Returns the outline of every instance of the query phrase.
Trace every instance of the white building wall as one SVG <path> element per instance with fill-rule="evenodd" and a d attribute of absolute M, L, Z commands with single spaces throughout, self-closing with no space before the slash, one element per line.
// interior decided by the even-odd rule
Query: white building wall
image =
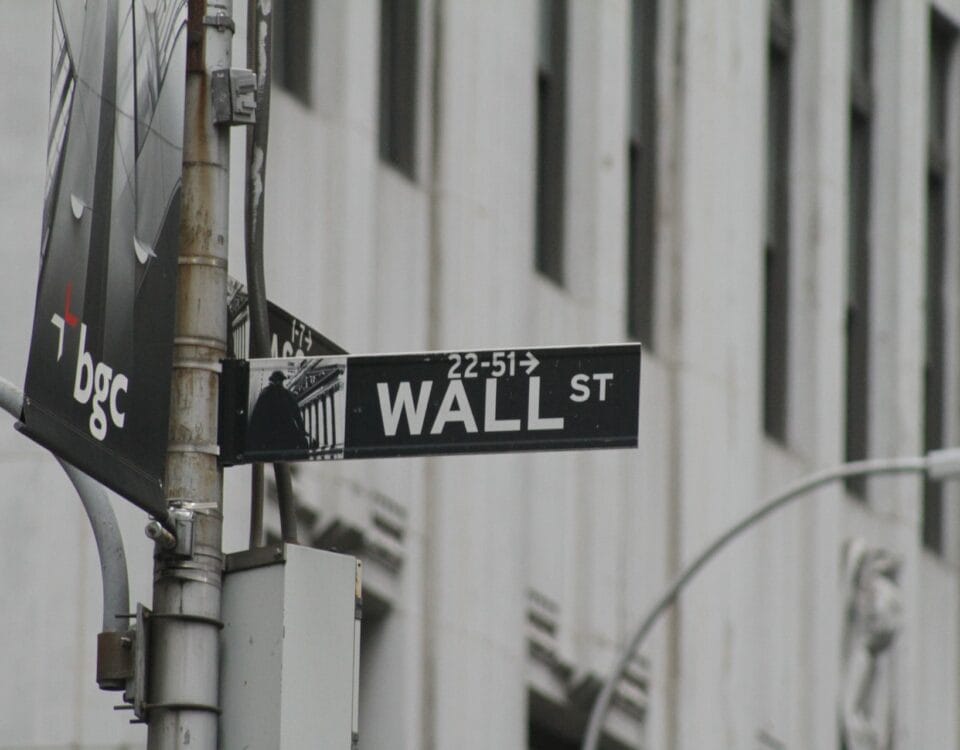
<path fill-rule="evenodd" d="M 329 540 L 332 522 L 360 532 L 373 608 L 365 625 L 361 711 L 363 750 L 524 749 L 529 689 L 554 706 L 557 724 L 577 714 L 568 688 L 605 674 L 646 607 L 677 570 L 723 529 L 791 480 L 842 459 L 849 4 L 795 0 L 790 424 L 787 448 L 761 434 L 761 372 L 767 3 L 757 0 L 718 4 L 663 1 L 659 12 L 659 81 L 657 350 L 644 353 L 639 451 L 374 461 L 297 468 L 305 540 Z M 573 0 L 570 4 L 566 234 L 567 284 L 561 288 L 533 272 L 537 3 L 423 0 L 417 164 L 413 181 L 379 161 L 377 147 L 379 2 L 314 0 L 311 104 L 274 91 L 267 181 L 267 286 L 272 298 L 354 352 L 609 342 L 625 339 L 626 136 L 630 3 L 626 0 Z M 877 479 L 864 504 L 827 489 L 768 520 L 705 569 L 642 649 L 649 662 L 649 702 L 643 729 L 618 712 L 617 733 L 638 748 L 836 747 L 843 597 L 839 573 L 842 544 L 855 536 L 899 554 L 906 620 L 896 646 L 897 747 L 948 748 L 960 745 L 958 534 L 942 560 L 919 547 L 920 484 L 914 479 Z M 0 665 L 0 748 L 141 748 L 146 732 L 110 710 L 116 696 L 97 692 L 93 672 L 100 592 L 94 546 L 69 486 L 48 457 L 17 434 L 0 432 L 6 510 L 0 523 Z M 879 0 L 877 6 L 874 237 L 876 250 L 872 454 L 914 454 L 922 445 L 927 4 Z M 7 92 L 0 121 L 4 269 L 0 282 L 8 323 L 0 334 L 0 375 L 22 383 L 31 322 L 43 179 L 50 16 L 48 3 L 0 0 Z M 150 601 L 151 550 L 142 534 L 143 514 L 118 500 L 131 569 L 133 601 Z M 227 548 L 245 546 L 248 470 L 231 469 L 227 481 Z M 235 139 L 231 271 L 242 278 L 242 133 Z M 534 610 L 552 621 L 550 660 L 530 656 L 528 617 Z M 960 21 L 957 0 L 937 0 L 942 13 Z M 237 2 L 238 40 L 243 40 L 244 2 Z"/>
<path fill-rule="evenodd" d="M 679 503 L 677 562 L 686 561 L 756 501 L 758 468 L 759 378 L 757 343 L 761 340 L 760 313 L 761 253 L 752 250 L 761 247 L 762 188 L 763 118 L 763 66 L 745 62 L 766 59 L 765 16 L 744 4 L 732 7 L 706 6 L 682 19 L 682 51 L 683 113 L 679 151 L 681 201 L 677 245 L 681 318 L 676 330 L 678 421 L 677 489 L 673 502 Z M 716 560 L 691 587 L 678 606 L 678 685 L 673 720 L 677 747 L 740 746 L 749 742 L 756 691 L 746 653 L 755 649 L 759 634 L 756 619 L 742 618 L 751 589 L 743 585 L 755 568 L 751 550 L 758 542 L 756 535 Z M 691 710 L 705 720 L 693 722 L 685 720 Z"/>

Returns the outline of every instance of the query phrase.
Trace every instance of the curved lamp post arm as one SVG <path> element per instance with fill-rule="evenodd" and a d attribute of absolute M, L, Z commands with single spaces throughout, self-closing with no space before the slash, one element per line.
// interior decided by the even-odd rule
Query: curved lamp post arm
<path fill-rule="evenodd" d="M 129 611 L 129 589 L 127 568 L 122 538 L 116 517 L 103 486 L 73 466 L 57 458 L 78 493 L 91 525 L 99 553 L 103 594 L 103 632 L 121 632 L 129 627 L 128 620 L 125 616 Z M 22 414 L 23 393 L 19 388 L 0 376 L 0 406 L 17 420 Z"/>
<path fill-rule="evenodd" d="M 960 449 L 946 449 L 932 452 L 922 457 L 865 460 L 848 463 L 816 473 L 798 482 L 779 494 L 774 496 L 718 537 L 694 558 L 662 593 L 643 619 L 637 631 L 622 652 L 613 671 L 605 682 L 591 710 L 583 743 L 582 750 L 597 750 L 602 726 L 608 712 L 617 685 L 639 647 L 657 620 L 674 602 L 682 590 L 701 568 L 729 543 L 752 526 L 791 501 L 835 481 L 857 476 L 914 473 L 926 473 L 930 480 L 943 480 L 960 472 Z"/>

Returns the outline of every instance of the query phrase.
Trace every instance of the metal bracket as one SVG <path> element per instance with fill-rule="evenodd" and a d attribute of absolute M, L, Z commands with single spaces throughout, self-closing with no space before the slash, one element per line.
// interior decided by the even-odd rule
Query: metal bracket
<path fill-rule="evenodd" d="M 171 553 L 177 556 L 187 558 L 192 557 L 194 546 L 194 521 L 195 515 L 192 511 L 180 509 L 172 509 L 171 513 L 175 526 L 176 545 Z"/>
<path fill-rule="evenodd" d="M 173 533 L 168 530 L 157 520 L 151 520 L 145 528 L 145 532 L 146 536 L 157 544 L 161 548 L 168 551 L 174 549 L 177 544 L 177 540 Z"/>
<path fill-rule="evenodd" d="M 257 100 L 256 102 L 257 78 L 252 71 L 244 69 L 225 68 L 211 71 L 211 91 L 214 120 L 215 124 L 228 126 L 254 124 L 256 117 Z"/>
<path fill-rule="evenodd" d="M 133 675 L 133 653 L 135 634 L 132 630 L 119 632 L 115 631 L 105 631 L 98 634 L 97 641 L 97 653 L 96 680 L 101 690 L 124 690 L 128 681 Z"/>
<path fill-rule="evenodd" d="M 212 27 L 220 31 L 228 30 L 234 34 L 236 26 L 232 18 L 223 12 L 220 12 L 212 16 L 204 16 L 202 20 L 202 25 Z"/>
<path fill-rule="evenodd" d="M 121 646 L 129 652 L 124 662 L 125 682 L 123 697 L 125 704 L 116 706 L 115 710 L 132 710 L 135 717 L 130 723 L 145 723 L 147 719 L 147 699 L 149 639 L 147 621 L 152 612 L 141 604 L 137 604 L 136 616 L 126 615 L 135 618 L 135 623 L 132 629 L 123 634 Z M 99 663 L 98 665 L 98 681 L 99 679 Z"/>
<path fill-rule="evenodd" d="M 166 527 L 157 520 L 153 520 L 148 523 L 145 529 L 146 536 L 154 541 L 160 549 L 174 557 L 189 558 L 193 555 L 194 535 L 194 523 L 195 515 L 193 510 L 182 508 L 172 508 L 168 514 Z"/>

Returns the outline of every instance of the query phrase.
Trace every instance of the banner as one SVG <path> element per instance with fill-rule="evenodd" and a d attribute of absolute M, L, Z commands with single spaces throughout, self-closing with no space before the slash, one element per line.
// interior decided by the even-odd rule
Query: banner
<path fill-rule="evenodd" d="M 54 0 L 47 172 L 40 257 L 40 272 L 26 381 L 23 432 L 150 513 L 164 511 L 163 482 L 167 442 L 178 248 L 186 41 L 187 0 Z"/>

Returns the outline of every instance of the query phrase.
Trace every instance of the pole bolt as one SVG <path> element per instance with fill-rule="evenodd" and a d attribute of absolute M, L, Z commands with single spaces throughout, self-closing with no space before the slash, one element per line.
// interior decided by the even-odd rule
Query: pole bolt
<path fill-rule="evenodd" d="M 145 528 L 145 532 L 147 537 L 155 542 L 161 548 L 167 550 L 175 549 L 177 545 L 177 540 L 175 536 L 166 529 L 158 521 L 154 520 L 149 522 Z"/>

